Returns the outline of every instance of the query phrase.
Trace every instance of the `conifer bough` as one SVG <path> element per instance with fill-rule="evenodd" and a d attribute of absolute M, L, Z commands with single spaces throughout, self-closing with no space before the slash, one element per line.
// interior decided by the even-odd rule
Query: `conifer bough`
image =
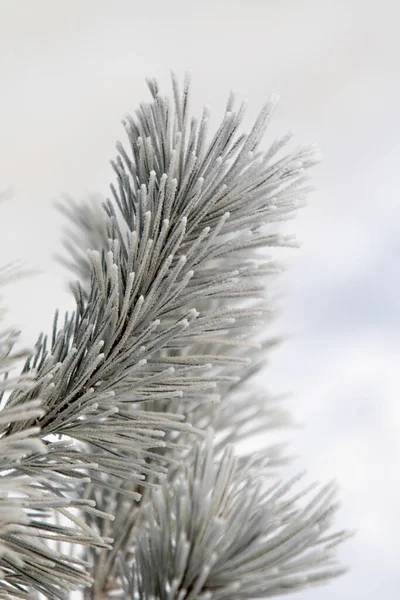
<path fill-rule="evenodd" d="M 249 135 L 238 133 L 245 105 L 236 110 L 234 94 L 230 94 L 223 119 L 215 135 L 208 141 L 208 109 L 197 120 L 188 114 L 189 79 L 186 75 L 182 94 L 173 74 L 173 99 L 162 96 L 155 80 L 148 81 L 152 99 L 124 121 L 129 141 L 128 151 L 118 143 L 118 157 L 113 163 L 117 181 L 111 188 L 112 198 L 102 204 L 58 206 L 73 223 L 64 242 L 71 258 L 62 260 L 79 275 L 72 287 L 77 308 L 60 323 L 57 311 L 51 336 L 40 336 L 19 377 L 7 377 L 19 355 L 12 356 L 15 334 L 7 331 L 0 341 L 0 373 L 4 376 L 0 417 L 0 598 L 70 599 L 73 589 L 82 588 L 86 599 L 114 598 L 186 600 L 198 598 L 217 600 L 271 597 L 325 581 L 344 571 L 336 562 L 334 548 L 347 534 L 328 532 L 336 506 L 332 485 L 321 489 L 307 502 L 292 490 L 293 482 L 278 485 L 275 479 L 286 459 L 281 446 L 266 444 L 262 453 L 234 455 L 234 447 L 255 435 L 291 422 L 277 397 L 255 390 L 252 376 L 262 369 L 268 351 L 277 341 L 259 334 L 272 312 L 264 291 L 281 267 L 264 249 L 296 245 L 293 237 L 278 233 L 276 224 L 290 217 L 308 195 L 307 170 L 317 162 L 315 147 L 300 147 L 282 156 L 290 134 L 272 144 L 267 152 L 260 151 L 260 144 L 276 103 L 275 97 L 266 103 Z"/>

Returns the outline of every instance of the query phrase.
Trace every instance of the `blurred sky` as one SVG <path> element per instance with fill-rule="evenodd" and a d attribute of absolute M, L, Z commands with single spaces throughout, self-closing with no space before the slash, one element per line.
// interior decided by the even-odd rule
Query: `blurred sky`
<path fill-rule="evenodd" d="M 229 90 L 235 88 L 240 99 L 248 98 L 247 128 L 270 93 L 278 92 L 282 98 L 265 144 L 289 129 L 296 131 L 296 142 L 319 142 L 325 161 L 314 172 L 314 183 L 319 187 L 290 229 L 302 241 L 302 249 L 290 252 L 290 270 L 281 280 L 286 310 L 274 329 L 293 335 L 274 355 L 264 381 L 274 391 L 293 390 L 290 407 L 307 428 L 293 435 L 293 449 L 301 455 L 295 469 L 308 467 L 313 478 L 340 480 L 343 503 L 339 524 L 360 530 L 340 554 L 353 568 L 350 574 L 327 587 L 297 594 L 300 600 L 376 600 L 377 593 L 386 600 L 397 598 L 399 581 L 400 409 L 398 397 L 400 312 L 399 288 L 400 230 L 399 176 L 400 140 L 400 47 L 398 28 L 400 9 L 397 1 L 320 0 L 132 1 L 76 0 L 0 0 L 0 189 L 13 188 L 13 198 L 0 207 L 0 263 L 19 257 L 28 260 L 31 266 L 43 268 L 46 273 L 9 288 L 4 298 L 11 307 L 7 322 L 20 324 L 26 341 L 33 344 L 40 329 L 49 330 L 54 307 L 71 308 L 73 304 L 65 286 L 67 275 L 50 257 L 59 247 L 61 219 L 51 204 L 65 192 L 80 200 L 93 191 L 107 195 L 115 141 L 123 136 L 121 118 L 149 96 L 143 78 L 157 76 L 166 92 L 169 88 L 169 68 L 182 75 L 188 67 L 193 75 L 192 109 L 197 114 L 204 103 L 210 104 L 214 125 L 222 115 Z"/>

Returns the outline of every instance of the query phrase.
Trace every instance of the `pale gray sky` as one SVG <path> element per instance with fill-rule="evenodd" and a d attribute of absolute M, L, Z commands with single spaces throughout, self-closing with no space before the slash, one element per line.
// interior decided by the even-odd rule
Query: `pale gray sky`
<path fill-rule="evenodd" d="M 336 477 L 341 484 L 343 505 L 339 524 L 360 530 L 357 536 L 343 548 L 342 557 L 353 567 L 350 574 L 327 587 L 296 595 L 300 600 L 376 600 L 377 593 L 386 600 L 398 597 L 398 582 L 400 415 L 398 392 L 400 315 L 399 286 L 400 242 L 399 162 L 400 158 L 400 45 L 398 33 L 400 9 L 396 0 L 230 0 L 212 1 L 58 0 L 0 0 L 0 189 L 13 188 L 14 198 L 0 208 L 0 262 L 21 256 L 47 273 L 9 289 L 6 300 L 11 306 L 9 321 L 21 324 L 27 341 L 34 342 L 40 329 L 49 329 L 53 309 L 73 306 L 64 288 L 66 274 L 49 257 L 59 248 L 60 218 L 52 209 L 52 200 L 67 192 L 79 199 L 92 192 L 106 193 L 112 174 L 107 162 L 113 157 L 115 140 L 123 136 L 120 119 L 148 95 L 143 78 L 156 75 L 167 90 L 170 68 L 181 74 L 189 67 L 193 76 L 192 108 L 196 112 L 208 102 L 215 122 L 221 117 L 229 90 L 234 87 L 241 98 L 249 98 L 248 125 L 271 93 L 278 92 L 282 98 L 267 140 L 290 129 L 296 130 L 296 142 L 319 142 L 325 162 L 315 171 L 316 192 L 297 220 L 289 225 L 303 243 L 300 251 L 293 251 L 290 270 L 281 282 L 287 292 L 286 311 L 275 328 L 295 335 L 275 354 L 269 371 L 265 375 L 267 385 L 277 391 L 291 389 L 296 417 L 306 423 L 306 429 L 293 436 L 293 447 L 301 456 L 296 468 L 308 467 L 312 476 L 324 480 Z"/>

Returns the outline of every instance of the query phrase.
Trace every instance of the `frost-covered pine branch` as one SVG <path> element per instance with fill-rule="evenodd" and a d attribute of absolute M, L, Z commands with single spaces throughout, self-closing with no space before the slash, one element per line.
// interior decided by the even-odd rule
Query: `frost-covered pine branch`
<path fill-rule="evenodd" d="M 298 507 L 299 498 L 284 499 L 284 491 L 276 492 L 256 486 L 257 472 L 265 462 L 268 476 L 285 461 L 280 447 L 267 444 L 261 457 L 233 458 L 231 445 L 290 421 L 277 398 L 253 392 L 250 377 L 262 367 L 268 349 L 276 343 L 260 333 L 273 308 L 265 298 L 265 287 L 281 268 L 264 250 L 295 243 L 293 237 L 278 234 L 275 223 L 288 219 L 303 202 L 308 190 L 306 170 L 316 163 L 315 147 L 300 147 L 282 157 L 289 135 L 274 143 L 265 154 L 259 146 L 277 100 L 273 98 L 265 105 L 249 135 L 238 133 L 245 105 L 236 110 L 234 94 L 229 97 L 224 118 L 212 140 L 207 140 L 208 109 L 197 119 L 188 116 L 189 81 L 186 77 L 182 94 L 173 75 L 173 100 L 162 96 L 154 79 L 148 82 L 153 99 L 125 121 L 130 151 L 118 144 L 118 158 L 112 163 L 118 180 L 101 212 L 96 205 L 62 207 L 76 227 L 68 236 L 69 263 L 80 278 L 72 286 L 77 308 L 60 323 L 57 311 L 51 336 L 40 336 L 34 354 L 26 362 L 21 376 L 30 380 L 28 389 L 16 385 L 4 402 L 6 425 L 0 438 L 2 443 L 33 430 L 42 452 L 19 454 L 17 473 L 73 509 L 58 526 L 49 523 L 62 510 L 50 503 L 46 529 L 72 545 L 72 551 L 59 560 L 86 563 L 95 583 L 90 585 L 89 573 L 76 575 L 63 566 L 61 579 L 49 568 L 31 578 L 26 555 L 12 591 L 24 598 L 34 589 L 51 598 L 68 598 L 68 585 L 86 585 L 86 597 L 99 599 L 114 596 L 142 598 L 225 598 L 228 593 L 238 598 L 274 595 L 333 576 L 330 551 L 314 552 L 315 545 L 332 546 L 323 536 L 334 506 L 329 493 L 315 496 L 311 508 Z M 32 531 L 41 518 L 32 512 Z M 67 516 L 74 521 L 74 529 L 64 524 Z M 83 553 L 76 552 L 76 542 L 83 544 Z M 238 569 L 232 583 L 233 564 Z"/>
<path fill-rule="evenodd" d="M 197 444 L 192 460 L 187 462 L 160 488 L 153 491 L 151 499 L 143 508 L 142 523 L 135 533 L 133 565 L 128 569 L 125 561 L 121 560 L 121 574 L 124 587 L 124 598 L 161 599 L 184 598 L 188 600 L 212 598 L 218 600 L 260 598 L 276 596 L 322 582 L 345 571 L 336 564 L 334 548 L 344 537 L 343 533 L 324 535 L 330 527 L 335 508 L 334 500 L 335 490 L 332 484 L 320 489 L 303 507 L 298 506 L 302 496 L 309 496 L 310 489 L 295 494 L 292 490 L 295 480 L 282 485 L 276 484 L 263 485 L 263 461 L 250 458 L 240 465 L 231 448 L 227 447 L 219 461 L 214 460 L 211 439 L 204 445 Z"/>

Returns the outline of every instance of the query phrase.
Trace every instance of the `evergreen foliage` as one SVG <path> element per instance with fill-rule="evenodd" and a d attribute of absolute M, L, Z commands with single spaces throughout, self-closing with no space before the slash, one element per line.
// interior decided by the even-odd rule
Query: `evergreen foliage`
<path fill-rule="evenodd" d="M 275 481 L 286 458 L 282 447 L 266 443 L 263 452 L 235 454 L 235 447 L 257 434 L 291 422 L 277 397 L 254 388 L 253 377 L 263 368 L 269 349 L 278 342 L 262 334 L 273 309 L 265 295 L 282 266 L 267 253 L 280 246 L 295 246 L 294 237 L 280 234 L 277 224 L 291 217 L 308 194 L 307 172 L 317 161 L 315 147 L 301 147 L 283 155 L 289 134 L 262 153 L 260 144 L 276 103 L 275 97 L 266 103 L 249 135 L 238 133 L 245 107 L 235 108 L 235 96 L 230 94 L 223 119 L 215 135 L 208 141 L 208 109 L 198 119 L 188 117 L 189 78 L 185 78 L 182 94 L 173 74 L 173 100 L 162 95 L 155 80 L 148 81 L 152 99 L 124 121 L 129 143 L 128 150 L 118 143 L 118 157 L 113 163 L 117 183 L 111 186 L 112 198 L 103 203 L 58 205 L 72 223 L 64 241 L 70 258 L 61 258 L 79 277 L 71 286 L 76 302 L 75 311 L 61 319 L 56 311 L 51 335 L 41 335 L 18 377 L 7 376 L 22 355 L 13 352 L 17 334 L 5 331 L 0 340 L 1 409 L 0 416 L 0 598 L 69 598 L 72 590 L 83 587 L 86 599 L 114 598 L 186 600 L 197 598 L 219 600 L 270 597 L 324 581 L 344 570 L 336 564 L 335 547 L 347 534 L 329 531 L 336 506 L 334 486 L 294 493 L 292 484 Z"/>

